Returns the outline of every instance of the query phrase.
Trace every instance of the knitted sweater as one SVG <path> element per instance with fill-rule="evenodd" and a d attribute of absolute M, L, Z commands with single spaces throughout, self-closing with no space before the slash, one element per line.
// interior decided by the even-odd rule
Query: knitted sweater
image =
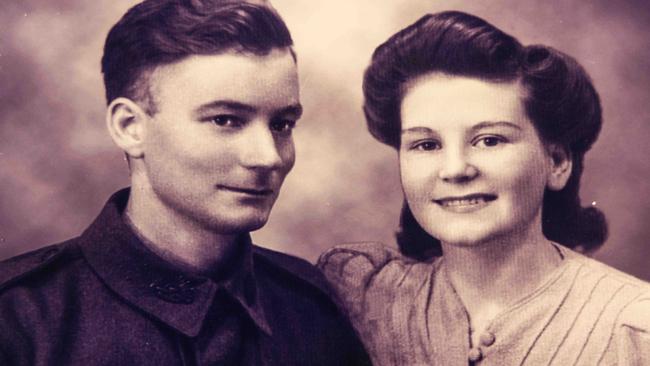
<path fill-rule="evenodd" d="M 406 258 L 396 251 L 375 243 L 360 243 L 336 247 L 321 255 L 319 266 L 338 293 L 373 360 L 373 365 L 443 365 L 448 366 L 473 364 L 482 366 L 501 365 L 650 365 L 650 284 L 614 269 L 563 247 L 558 247 L 564 258 L 561 265 L 533 292 L 521 298 L 495 317 L 480 336 L 480 344 L 471 345 L 468 314 L 442 268 L 444 256 L 429 262 L 421 262 Z"/>

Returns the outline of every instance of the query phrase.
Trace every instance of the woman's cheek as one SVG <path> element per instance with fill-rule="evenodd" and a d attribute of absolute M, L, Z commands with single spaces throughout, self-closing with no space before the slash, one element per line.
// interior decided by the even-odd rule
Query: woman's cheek
<path fill-rule="evenodd" d="M 432 164 L 427 164 L 424 159 L 403 159 L 401 166 L 401 175 L 402 183 L 407 199 L 418 201 L 430 196 L 430 191 L 433 187 L 435 183 L 435 176 L 432 168 Z"/>

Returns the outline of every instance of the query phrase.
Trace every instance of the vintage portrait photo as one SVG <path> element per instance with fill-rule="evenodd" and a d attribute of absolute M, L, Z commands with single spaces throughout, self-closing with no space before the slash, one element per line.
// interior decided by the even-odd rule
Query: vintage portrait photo
<path fill-rule="evenodd" d="M 650 159 L 650 46 L 650 4 L 638 0 L 610 1 L 312 0 L 25 0 L 0 3 L 0 365 L 606 365 L 650 365 Z"/>

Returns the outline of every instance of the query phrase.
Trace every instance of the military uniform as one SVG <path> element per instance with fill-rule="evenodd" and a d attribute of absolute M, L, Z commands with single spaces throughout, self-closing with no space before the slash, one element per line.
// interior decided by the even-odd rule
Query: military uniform
<path fill-rule="evenodd" d="M 367 356 L 346 318 L 331 299 L 328 288 L 317 269 L 300 259 L 253 245 L 248 234 L 239 239 L 241 251 L 227 276 L 216 277 L 187 273 L 172 265 L 150 251 L 121 217 L 130 192 L 124 190 L 113 195 L 93 224 L 79 237 L 4 261 L 0 265 L 0 365 L 248 365 L 369 365 Z"/>

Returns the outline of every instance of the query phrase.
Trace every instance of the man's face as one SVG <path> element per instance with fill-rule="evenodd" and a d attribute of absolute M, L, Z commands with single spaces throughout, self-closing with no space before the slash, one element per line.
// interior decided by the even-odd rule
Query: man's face
<path fill-rule="evenodd" d="M 144 142 L 143 173 L 153 197 L 152 207 L 165 211 L 160 213 L 221 234 L 230 234 L 258 229 L 265 224 L 286 175 L 293 168 L 295 157 L 291 130 L 301 114 L 296 63 L 288 50 L 274 50 L 267 55 L 261 56 L 231 52 L 217 55 L 198 55 L 189 57 L 173 64 L 159 67 L 152 73 L 150 80 L 151 92 L 158 110 L 146 123 Z"/>

